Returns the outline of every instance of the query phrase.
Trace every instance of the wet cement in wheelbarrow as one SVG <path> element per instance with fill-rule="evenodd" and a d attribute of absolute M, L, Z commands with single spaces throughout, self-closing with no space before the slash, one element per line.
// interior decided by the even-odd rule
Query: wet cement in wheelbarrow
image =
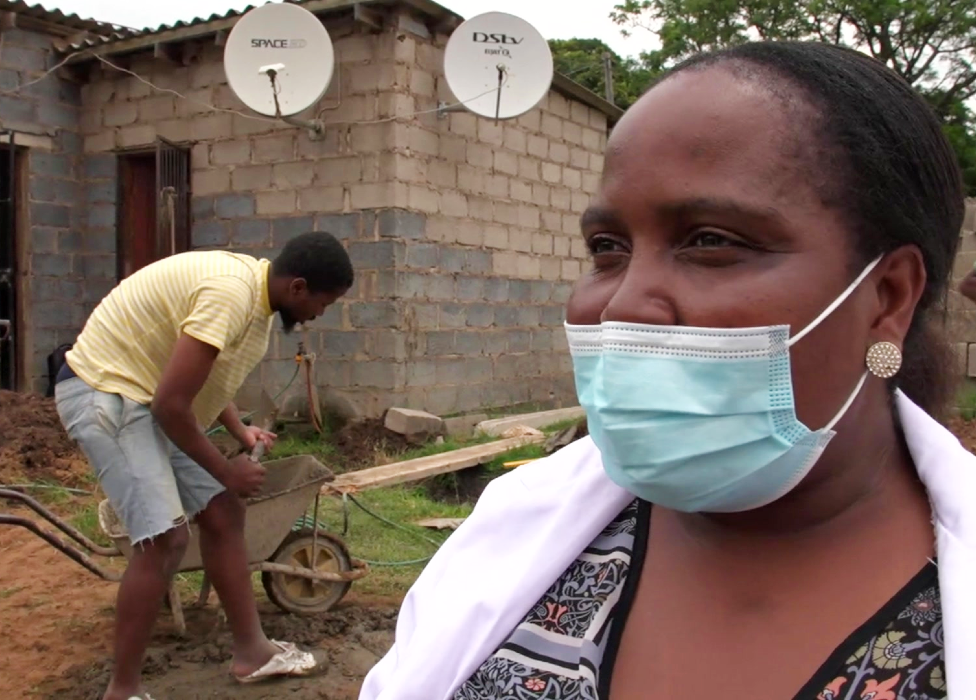
<path fill-rule="evenodd" d="M 186 609 L 188 630 L 185 638 L 177 637 L 165 614 L 147 657 L 144 676 L 148 691 L 159 700 L 264 700 L 287 698 L 294 700 L 355 700 L 365 676 L 392 644 L 396 617 L 395 601 L 359 599 L 352 593 L 337 608 L 327 613 L 310 617 L 300 617 L 278 612 L 262 603 L 262 620 L 269 637 L 294 642 L 306 648 L 325 649 L 329 660 L 324 672 L 312 678 L 276 680 L 250 685 L 237 684 L 229 675 L 231 652 L 230 636 L 214 605 L 202 610 Z M 41 686 L 39 695 L 50 700 L 100 700 L 110 677 L 110 660 L 69 668 L 60 679 L 50 681 Z"/>

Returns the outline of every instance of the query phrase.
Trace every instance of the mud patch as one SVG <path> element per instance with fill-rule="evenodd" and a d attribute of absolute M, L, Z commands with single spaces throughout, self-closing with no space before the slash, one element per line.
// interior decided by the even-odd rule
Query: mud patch
<path fill-rule="evenodd" d="M 423 481 L 419 485 L 430 499 L 441 502 L 455 505 L 476 503 L 489 483 L 498 476 L 498 472 L 489 471 L 483 464 L 474 467 L 447 474 L 440 475 Z"/>
<path fill-rule="evenodd" d="M 337 452 L 337 460 L 336 469 L 337 473 L 372 467 L 393 460 L 415 446 L 410 444 L 405 437 L 385 428 L 381 419 L 368 419 L 349 423 L 335 433 L 334 442 Z"/>
<path fill-rule="evenodd" d="M 960 441 L 971 452 L 976 453 L 976 421 L 967 421 L 959 417 L 953 417 L 947 422 L 947 427 Z"/>
<path fill-rule="evenodd" d="M 324 672 L 313 678 L 280 680 L 251 685 L 239 685 L 230 676 L 231 638 L 213 607 L 202 610 L 187 610 L 188 633 L 184 640 L 162 629 L 147 654 L 144 677 L 147 689 L 155 697 L 170 700 L 269 700 L 285 697 L 295 700 L 356 700 L 365 675 L 392 645 L 397 610 L 392 605 L 376 604 L 350 596 L 347 601 L 333 612 L 308 618 L 286 615 L 262 605 L 262 620 L 269 638 L 291 641 L 305 647 L 325 650 L 329 660 Z M 42 697 L 58 700 L 68 697 L 79 700 L 99 700 L 110 679 L 111 662 L 106 660 L 70 669 L 58 680 L 49 682 L 42 689 Z M 169 628 L 165 616 L 161 628 Z"/>
<path fill-rule="evenodd" d="M 75 488 L 91 486 L 92 475 L 86 459 L 77 446 L 67 435 L 62 427 L 53 400 L 36 394 L 22 394 L 0 390 L 0 483 L 6 484 L 47 482 Z"/>

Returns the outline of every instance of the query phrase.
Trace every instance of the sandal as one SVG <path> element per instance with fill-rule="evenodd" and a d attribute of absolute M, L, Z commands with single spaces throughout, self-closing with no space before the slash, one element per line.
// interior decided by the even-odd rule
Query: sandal
<path fill-rule="evenodd" d="M 327 657 L 324 652 L 315 653 L 301 650 L 295 645 L 291 643 L 271 640 L 272 644 L 282 651 L 276 654 L 263 666 L 247 676 L 235 676 L 236 680 L 243 684 L 255 683 L 272 678 L 285 676 L 290 677 L 305 677 L 314 675 L 324 670 Z"/>

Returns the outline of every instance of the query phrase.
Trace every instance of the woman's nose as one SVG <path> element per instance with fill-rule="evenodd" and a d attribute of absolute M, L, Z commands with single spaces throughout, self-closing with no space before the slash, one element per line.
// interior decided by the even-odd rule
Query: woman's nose
<path fill-rule="evenodd" d="M 676 308 L 664 278 L 640 267 L 636 260 L 631 263 L 620 285 L 611 297 L 601 313 L 600 321 L 636 323 L 650 325 L 678 325 Z"/>

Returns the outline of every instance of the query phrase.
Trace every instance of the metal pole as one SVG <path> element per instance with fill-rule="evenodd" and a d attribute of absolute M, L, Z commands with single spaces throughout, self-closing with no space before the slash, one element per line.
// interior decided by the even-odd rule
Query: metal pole
<path fill-rule="evenodd" d="M 612 63 L 612 55 L 608 52 L 604 52 L 603 55 L 604 79 L 605 83 L 605 97 L 608 102 L 615 105 Z"/>

